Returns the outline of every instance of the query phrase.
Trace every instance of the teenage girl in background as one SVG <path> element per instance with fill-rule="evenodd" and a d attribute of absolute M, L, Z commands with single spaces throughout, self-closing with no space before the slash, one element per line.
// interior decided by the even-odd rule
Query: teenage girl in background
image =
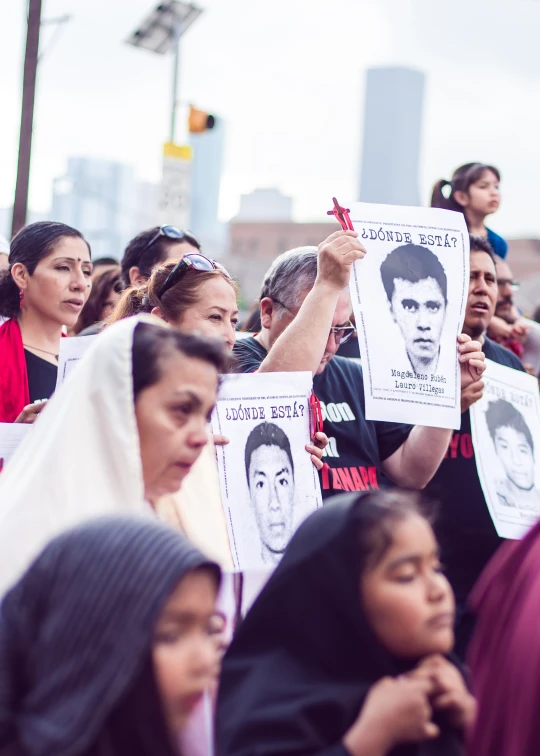
<path fill-rule="evenodd" d="M 467 163 L 456 169 L 451 180 L 441 179 L 434 186 L 430 206 L 457 211 L 463 213 L 470 234 L 486 238 L 491 245 L 495 254 L 504 259 L 507 255 L 508 247 L 507 243 L 503 238 L 487 227 L 485 223 L 487 216 L 496 212 L 500 205 L 501 198 L 499 185 L 500 181 L 500 173 L 497 168 L 480 163 Z M 444 188 L 448 188 L 443 194 Z"/>

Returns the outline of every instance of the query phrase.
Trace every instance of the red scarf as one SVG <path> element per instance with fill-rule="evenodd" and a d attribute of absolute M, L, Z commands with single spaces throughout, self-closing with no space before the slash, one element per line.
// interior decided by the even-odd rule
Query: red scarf
<path fill-rule="evenodd" d="M 16 320 L 10 319 L 0 326 L 0 422 L 12 423 L 30 402 L 27 370 L 21 333 L 19 325 Z"/>

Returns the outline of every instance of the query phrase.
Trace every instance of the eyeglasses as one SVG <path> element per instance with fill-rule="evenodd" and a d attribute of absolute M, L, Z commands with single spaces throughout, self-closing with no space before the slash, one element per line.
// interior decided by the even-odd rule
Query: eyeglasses
<path fill-rule="evenodd" d="M 345 326 L 335 327 L 330 327 L 330 334 L 333 334 L 336 342 L 339 345 L 347 343 L 356 331 L 355 326 L 349 320 Z M 278 300 L 271 296 L 272 301 L 282 307 L 295 317 L 295 314 L 288 307 Z"/>
<path fill-rule="evenodd" d="M 227 270 L 219 263 L 200 254 L 194 253 L 190 253 L 183 256 L 176 264 L 167 276 L 158 293 L 159 299 L 169 290 L 178 283 L 188 270 L 192 269 L 201 272 L 210 272 L 214 270 L 220 270 L 229 280 L 231 277 Z"/>
<path fill-rule="evenodd" d="M 514 293 L 520 290 L 520 282 L 511 279 L 497 278 L 497 283 L 499 287 L 504 287 L 508 285 Z"/>

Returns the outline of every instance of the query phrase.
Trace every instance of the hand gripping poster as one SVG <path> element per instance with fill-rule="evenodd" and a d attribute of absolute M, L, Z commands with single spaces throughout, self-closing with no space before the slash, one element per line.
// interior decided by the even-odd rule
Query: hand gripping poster
<path fill-rule="evenodd" d="M 485 384 L 482 398 L 471 406 L 471 426 L 477 469 L 487 506 L 498 534 L 502 538 L 519 539 L 534 525 L 540 516 L 540 404 L 538 381 L 535 377 L 486 359 L 487 368 L 482 378 Z"/>
<path fill-rule="evenodd" d="M 240 374 L 224 376 L 212 422 L 214 433 L 226 436 L 231 443 L 217 448 L 221 492 L 235 569 L 244 570 L 277 565 L 298 525 L 322 504 L 318 475 L 305 448 L 310 438 L 311 421 L 309 403 L 312 386 L 312 375 L 307 373 Z"/>
<path fill-rule="evenodd" d="M 350 290 L 356 322 L 364 376 L 367 419 L 400 422 L 456 429 L 460 428 L 460 370 L 457 355 L 457 338 L 462 329 L 469 283 L 469 237 L 462 214 L 439 209 L 357 203 L 351 206 L 350 217 L 356 232 L 367 253 L 363 259 L 356 262 L 351 275 Z"/>

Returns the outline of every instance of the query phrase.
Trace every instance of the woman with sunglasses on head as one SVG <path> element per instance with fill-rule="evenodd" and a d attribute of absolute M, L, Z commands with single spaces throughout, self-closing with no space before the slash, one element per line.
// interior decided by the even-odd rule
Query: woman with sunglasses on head
<path fill-rule="evenodd" d="M 130 241 L 126 248 L 121 262 L 122 278 L 124 288 L 141 285 L 147 281 L 156 266 L 170 259 L 177 259 L 184 254 L 200 251 L 200 245 L 196 238 L 188 231 L 184 231 L 172 225 L 162 225 L 164 226 L 150 228 L 140 233 Z"/>
<path fill-rule="evenodd" d="M 209 259 L 198 253 L 187 253 L 180 260 L 168 261 L 156 267 L 147 282 L 139 286 L 132 286 L 123 293 L 108 322 L 111 323 L 139 313 L 151 313 L 182 330 L 191 332 L 196 331 L 206 336 L 216 337 L 224 342 L 228 350 L 232 351 L 235 341 L 235 331 L 238 320 L 237 286 L 227 271 L 218 263 Z"/>
<path fill-rule="evenodd" d="M 8 268 L 0 272 L 0 317 L 8 318 L 0 327 L 0 422 L 33 422 L 56 387 L 59 347 L 63 327 L 73 328 L 90 293 L 92 268 L 90 248 L 80 232 L 62 223 L 40 222 L 24 227 L 11 242 Z"/>

